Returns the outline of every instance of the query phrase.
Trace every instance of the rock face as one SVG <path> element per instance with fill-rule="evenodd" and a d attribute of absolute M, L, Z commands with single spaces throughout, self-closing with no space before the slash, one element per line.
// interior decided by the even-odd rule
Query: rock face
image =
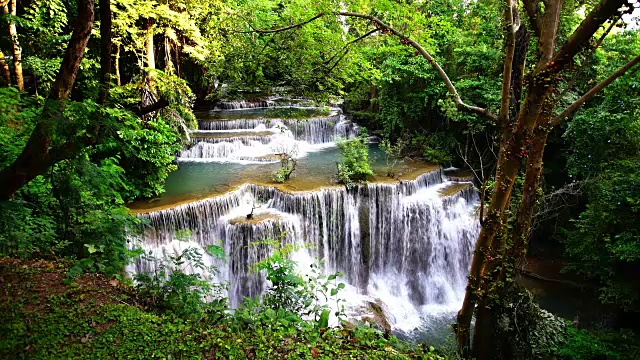
<path fill-rule="evenodd" d="M 380 304 L 373 302 L 367 302 L 367 310 L 372 315 L 366 315 L 362 317 L 362 321 L 369 324 L 374 327 L 381 331 L 388 337 L 391 333 L 392 327 L 385 314 Z"/>

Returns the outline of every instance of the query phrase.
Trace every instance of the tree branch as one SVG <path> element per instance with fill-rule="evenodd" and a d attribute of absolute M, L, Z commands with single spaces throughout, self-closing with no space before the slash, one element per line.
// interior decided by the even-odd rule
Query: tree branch
<path fill-rule="evenodd" d="M 501 106 L 499 114 L 499 126 L 502 127 L 506 125 L 508 121 L 510 102 L 510 95 L 512 71 L 515 52 L 515 36 L 518 26 L 516 25 L 517 11 L 513 0 L 505 0 L 506 4 L 505 14 L 506 28 L 506 38 L 505 55 L 506 53 L 503 69 L 503 75 L 501 97 Z"/>
<path fill-rule="evenodd" d="M 600 45 L 616 24 L 621 19 L 622 15 L 619 15 L 609 26 L 601 36 L 593 47 L 592 51 L 588 54 L 583 63 L 584 65 L 579 69 L 576 72 L 567 84 L 566 88 L 564 90 L 557 98 L 558 100 L 562 99 L 571 88 L 576 79 L 581 72 L 585 69 L 586 65 L 591 59 Z"/>
<path fill-rule="evenodd" d="M 548 68 L 550 62 L 554 54 L 556 43 L 557 34 L 561 9 L 562 8 L 563 0 L 554 0 L 550 1 L 544 1 L 545 7 L 541 17 L 538 18 L 538 26 L 539 30 L 538 45 L 539 59 L 534 71 L 532 74 L 537 74 Z"/>
<path fill-rule="evenodd" d="M 380 31 L 382 29 L 378 28 L 376 28 L 372 30 L 367 32 L 359 37 L 346 43 L 343 47 L 343 48 L 338 51 L 330 58 L 324 63 L 329 64 L 336 58 L 339 54 L 344 52 L 344 53 L 348 52 L 348 47 L 352 44 L 362 40 L 376 32 Z M 339 60 L 330 68 L 334 68 L 340 60 Z M 340 59 L 342 59 L 343 55 Z"/>
<path fill-rule="evenodd" d="M 243 31 L 238 33 L 255 33 L 264 34 L 275 33 L 290 30 L 292 29 L 301 27 L 311 22 L 312 22 L 325 15 L 326 14 L 321 12 L 315 16 L 303 22 L 283 27 L 274 29 L 267 30 L 259 29 L 255 29 L 248 31 Z"/>
<path fill-rule="evenodd" d="M 487 109 L 469 105 L 463 102 L 458 92 L 446 73 L 436 60 L 418 43 L 395 29 L 389 26 L 376 17 L 371 15 L 349 12 L 336 12 L 337 15 L 360 18 L 370 20 L 383 30 L 383 34 L 386 31 L 400 38 L 403 42 L 415 48 L 430 64 L 438 74 L 447 87 L 448 91 L 454 98 L 454 102 L 459 110 L 463 109 L 479 115 L 485 116 L 498 123 L 498 117 Z"/>
<path fill-rule="evenodd" d="M 627 71 L 640 62 L 640 55 L 638 55 L 607 78 L 602 81 L 568 107 L 561 113 L 550 121 L 549 125 L 553 127 L 559 124 L 563 120 L 577 111 L 583 104 L 591 99 L 599 92 L 619 77 L 625 74 Z"/>
<path fill-rule="evenodd" d="M 161 97 L 159 100 L 147 106 L 140 108 L 136 113 L 138 116 L 143 117 L 143 116 L 156 111 L 160 110 L 169 105 L 168 99 Z"/>
<path fill-rule="evenodd" d="M 541 32 L 540 30 L 542 26 L 541 26 L 538 6 L 536 1 L 530 0 L 523 0 L 524 7 L 530 20 L 531 27 L 538 36 L 540 36 Z"/>
<path fill-rule="evenodd" d="M 571 61 L 578 52 L 582 50 L 585 45 L 589 43 L 589 39 L 594 35 L 601 25 L 608 21 L 615 16 L 621 7 L 627 4 L 627 0 L 601 0 L 592 10 L 571 35 L 562 48 L 557 52 L 552 61 L 548 66 L 554 69 L 555 72 L 559 72 L 567 64 Z"/>
<path fill-rule="evenodd" d="M 489 109 L 469 105 L 463 102 L 457 90 L 442 67 L 422 46 L 412 39 L 383 22 L 375 16 L 351 12 L 335 12 L 334 15 L 359 18 L 368 20 L 372 22 L 384 33 L 388 32 L 401 39 L 404 44 L 409 45 L 416 49 L 430 64 L 438 74 L 447 87 L 449 93 L 454 97 L 454 101 L 458 110 L 466 110 L 472 113 L 484 116 L 497 123 L 499 117 L 488 110 Z M 275 29 L 267 30 L 256 29 L 244 33 L 273 33 L 285 31 L 303 26 L 323 16 L 328 15 L 325 13 L 320 13 L 315 16 L 303 22 Z"/>

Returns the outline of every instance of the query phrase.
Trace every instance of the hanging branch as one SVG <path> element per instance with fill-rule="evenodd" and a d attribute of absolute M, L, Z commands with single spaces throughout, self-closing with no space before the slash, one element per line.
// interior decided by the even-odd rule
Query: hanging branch
<path fill-rule="evenodd" d="M 330 64 L 340 53 L 344 53 L 336 62 L 331 68 L 332 69 L 335 67 L 346 54 L 349 50 L 349 46 L 356 42 L 360 41 L 377 32 L 383 30 L 379 28 L 375 28 L 375 29 L 369 31 L 357 38 L 348 42 L 338 51 L 326 61 L 325 60 L 325 64 Z"/>
<path fill-rule="evenodd" d="M 303 22 L 287 26 L 275 29 L 268 30 L 258 29 L 253 29 L 249 31 L 243 31 L 237 33 L 250 33 L 267 34 L 280 32 L 289 30 L 301 27 L 325 15 L 325 13 L 320 13 L 315 16 Z"/>

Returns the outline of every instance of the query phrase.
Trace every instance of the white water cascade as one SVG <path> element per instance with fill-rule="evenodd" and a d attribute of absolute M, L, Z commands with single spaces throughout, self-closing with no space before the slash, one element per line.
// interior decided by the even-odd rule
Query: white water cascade
<path fill-rule="evenodd" d="M 358 134 L 358 127 L 342 115 L 338 109 L 328 116 L 302 119 L 226 119 L 204 120 L 198 121 L 198 131 L 192 134 L 191 147 L 183 151 L 180 155 L 180 161 L 218 162 L 243 162 L 247 163 L 274 162 L 279 161 L 274 155 L 284 153 L 295 153 L 299 157 L 306 155 L 309 151 L 315 151 L 334 145 L 334 141 L 340 138 L 350 138 Z M 238 106 L 244 105 L 240 102 Z"/>
<path fill-rule="evenodd" d="M 342 272 L 348 284 L 346 298 L 348 307 L 355 317 L 366 302 L 378 303 L 384 310 L 389 322 L 394 329 L 408 331 L 421 325 L 421 319 L 435 312 L 451 312 L 458 308 L 462 300 L 473 245 L 479 226 L 473 212 L 478 196 L 470 186 L 452 195 L 442 195 L 441 190 L 453 184 L 444 178 L 441 169 L 421 175 L 417 179 L 390 184 L 365 184 L 351 189 L 331 188 L 308 192 L 288 194 L 269 187 L 246 185 L 224 195 L 141 215 L 150 225 L 138 240 L 143 248 L 161 254 L 165 251 L 178 251 L 188 245 L 176 238 L 176 231 L 187 229 L 193 233 L 189 245 L 203 248 L 207 245 L 221 243 L 228 257 L 228 262 L 217 262 L 211 258 L 206 259 L 221 270 L 218 281 L 229 281 L 230 306 L 235 307 L 247 296 L 252 297 L 262 293 L 266 285 L 263 278 L 249 271 L 251 265 L 269 255 L 269 250 L 265 245 L 251 246 L 252 242 L 267 238 L 276 239 L 283 233 L 283 243 L 312 244 L 309 248 L 297 252 L 292 259 L 307 266 L 314 259 L 324 259 L 326 273 Z M 262 204 L 253 214 L 264 218 L 258 223 L 233 220 L 246 216 L 256 202 Z M 148 271 L 155 264 L 139 259 L 129 270 L 133 272 Z"/>
<path fill-rule="evenodd" d="M 332 187 L 311 191 L 288 193 L 269 187 L 246 184 L 226 194 L 138 215 L 147 225 L 133 243 L 158 257 L 180 252 L 187 247 L 204 248 L 208 245 L 221 245 L 228 257 L 225 262 L 205 255 L 204 262 L 220 269 L 212 281 L 229 283 L 228 294 L 230 305 L 236 308 L 245 297 L 258 297 L 268 285 L 263 276 L 249 271 L 252 265 L 270 255 L 272 250 L 266 245 L 254 242 L 266 239 L 277 239 L 286 244 L 305 245 L 292 256 L 303 271 L 316 261 L 323 260 L 325 273 L 342 272 L 347 286 L 339 295 L 346 301 L 346 311 L 349 318 L 361 319 L 380 309 L 391 328 L 400 334 L 433 326 L 445 329 L 462 302 L 473 246 L 480 227 L 475 212 L 479 198 L 472 186 L 460 186 L 468 179 L 446 177 L 441 169 L 421 174 L 414 180 L 399 180 L 393 183 L 372 183 L 357 185 L 352 188 Z M 190 147 L 182 152 L 180 161 L 228 162 L 255 163 L 277 161 L 272 155 L 298 148 L 302 157 L 306 152 L 333 145 L 336 138 L 348 138 L 358 134 L 358 126 L 337 113 L 327 117 L 313 117 L 305 120 L 237 118 L 199 121 L 199 131 L 193 133 Z M 130 273 L 150 272 L 156 265 L 153 261 L 140 259 L 128 267 Z M 190 230 L 190 238 L 185 241 L 180 230 Z M 220 164 L 210 164 L 211 171 L 220 171 Z M 253 212 L 254 220 L 248 221 L 245 216 Z M 255 106 L 238 103 L 232 106 Z"/>

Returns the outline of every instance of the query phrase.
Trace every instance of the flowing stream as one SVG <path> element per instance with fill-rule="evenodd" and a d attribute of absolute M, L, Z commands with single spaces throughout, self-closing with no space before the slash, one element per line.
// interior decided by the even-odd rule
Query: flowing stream
<path fill-rule="evenodd" d="M 282 243 L 304 245 L 291 256 L 302 271 L 318 260 L 323 259 L 325 273 L 341 272 L 347 287 L 340 295 L 345 301 L 349 318 L 381 317 L 395 333 L 414 337 L 431 332 L 448 333 L 448 325 L 462 301 L 473 245 L 480 227 L 474 213 L 479 198 L 469 183 L 447 178 L 442 169 L 434 166 L 414 169 L 413 178 L 374 181 L 351 188 L 330 185 L 328 180 L 338 158 L 334 143 L 335 139 L 357 135 L 358 127 L 337 113 L 300 120 L 256 118 L 253 108 L 244 120 L 238 109 L 199 120 L 199 132 L 194 132 L 190 146 L 181 153 L 180 161 L 188 170 L 194 160 L 203 162 L 200 178 L 213 178 L 201 186 L 208 189 L 240 176 L 242 183 L 210 197 L 141 211 L 139 215 L 149 225 L 136 241 L 141 247 L 160 256 L 190 247 L 203 248 L 211 244 L 221 245 L 228 257 L 224 262 L 205 255 L 205 263 L 219 267 L 214 281 L 229 281 L 229 304 L 236 308 L 244 297 L 258 297 L 268 285 L 263 276 L 250 271 L 251 265 L 270 255 L 268 245 L 253 243 L 263 239 L 279 239 Z M 262 163 L 279 161 L 273 155 L 295 149 L 303 166 L 318 170 L 316 174 L 301 172 L 297 181 L 313 183 L 313 188 L 300 191 L 277 187 L 261 179 L 241 176 L 242 168 L 253 174 L 261 173 Z M 130 272 L 150 271 L 156 265 L 153 261 L 139 260 L 128 267 Z M 169 191 L 174 193 L 188 181 L 168 181 Z M 176 235 L 178 230 L 191 230 L 191 235 L 187 242 Z M 324 186 L 316 179 L 324 175 L 328 178 Z M 253 209 L 253 220 L 245 218 Z M 405 167 L 414 164 L 406 161 Z"/>

